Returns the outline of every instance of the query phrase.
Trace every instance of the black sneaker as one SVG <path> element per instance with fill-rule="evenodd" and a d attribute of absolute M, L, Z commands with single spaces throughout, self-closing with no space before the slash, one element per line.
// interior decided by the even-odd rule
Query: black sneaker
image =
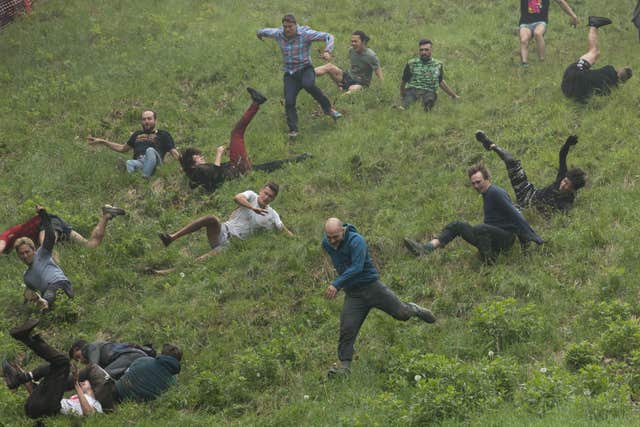
<path fill-rule="evenodd" d="M 338 366 L 335 362 L 329 369 L 327 373 L 328 378 L 333 379 L 331 378 L 346 377 L 350 374 L 350 369 L 346 367 Z"/>
<path fill-rule="evenodd" d="M 597 28 L 611 24 L 612 22 L 611 20 L 605 17 L 591 16 L 589 16 L 588 21 L 588 26 Z"/>
<path fill-rule="evenodd" d="M 3 360 L 2 365 L 2 373 L 5 380 L 7 387 L 11 390 L 17 389 L 21 384 L 25 383 L 25 374 L 22 372 L 20 372 L 6 360 Z"/>
<path fill-rule="evenodd" d="M 70 283 L 68 281 L 64 281 L 64 282 L 59 283 L 58 288 L 63 290 L 65 294 L 66 294 L 68 298 L 73 299 L 75 295 Z"/>
<path fill-rule="evenodd" d="M 487 151 L 491 150 L 490 146 L 494 143 L 492 141 L 488 139 L 488 138 L 484 132 L 480 130 L 478 130 L 475 134 L 475 136 L 476 140 L 480 142 Z"/>
<path fill-rule="evenodd" d="M 418 305 L 414 303 L 409 303 L 409 305 L 413 307 L 415 311 L 416 316 L 420 318 L 422 320 L 427 323 L 433 323 L 437 322 L 435 317 L 431 311 Z"/>
<path fill-rule="evenodd" d="M 117 216 L 124 215 L 126 214 L 125 210 L 121 208 L 113 206 L 107 204 L 102 207 L 102 213 L 111 215 L 112 218 Z"/>
<path fill-rule="evenodd" d="M 247 90 L 251 97 L 253 101 L 259 105 L 260 105 L 267 101 L 267 98 L 255 89 L 251 88 L 252 87 L 247 87 Z"/>
<path fill-rule="evenodd" d="M 27 338 L 32 330 L 38 325 L 40 319 L 29 319 L 23 324 L 19 326 L 15 327 L 10 330 L 10 334 L 13 338 L 18 339 Z"/>
<path fill-rule="evenodd" d="M 404 238 L 404 242 L 405 246 L 413 255 L 417 257 L 420 256 L 425 255 L 426 252 L 424 246 L 418 242 L 408 238 Z"/>
<path fill-rule="evenodd" d="M 172 242 L 172 240 L 169 234 L 167 233 L 159 233 L 159 237 L 163 243 L 165 247 L 170 245 Z"/>

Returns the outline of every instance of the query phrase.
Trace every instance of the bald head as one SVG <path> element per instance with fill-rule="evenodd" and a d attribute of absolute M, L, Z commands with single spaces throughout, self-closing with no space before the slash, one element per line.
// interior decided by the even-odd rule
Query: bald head
<path fill-rule="evenodd" d="M 339 218 L 332 217 L 327 220 L 325 224 L 325 234 L 329 244 L 335 248 L 337 248 L 343 240 L 345 231 L 344 228 L 343 223 Z"/>

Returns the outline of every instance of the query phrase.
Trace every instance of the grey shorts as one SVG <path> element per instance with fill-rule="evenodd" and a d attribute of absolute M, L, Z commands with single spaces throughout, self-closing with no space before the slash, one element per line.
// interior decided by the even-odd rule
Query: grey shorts
<path fill-rule="evenodd" d="M 221 226 L 220 232 L 218 237 L 218 241 L 214 244 L 209 241 L 211 249 L 216 249 L 223 250 L 227 248 L 229 243 L 229 240 L 231 236 L 229 232 L 227 224 L 223 223 Z"/>
<path fill-rule="evenodd" d="M 535 29 L 538 25 L 542 25 L 544 26 L 544 30 L 543 34 L 546 33 L 546 29 L 547 25 L 546 22 L 542 21 L 537 21 L 539 22 L 530 23 L 526 23 L 520 24 L 519 28 L 521 29 L 524 28 L 528 28 L 533 34 Z"/>

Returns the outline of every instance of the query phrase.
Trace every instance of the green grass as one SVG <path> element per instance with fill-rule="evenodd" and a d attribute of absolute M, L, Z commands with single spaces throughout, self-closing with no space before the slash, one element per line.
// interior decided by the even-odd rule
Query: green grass
<path fill-rule="evenodd" d="M 557 4 L 552 4 L 545 63 L 538 63 L 532 45 L 529 70 L 517 68 L 517 2 L 482 0 L 348 3 L 326 0 L 295 5 L 282 1 L 49 1 L 35 4 L 34 13 L 0 31 L 0 201 L 0 226 L 9 226 L 28 218 L 38 202 L 69 221 L 83 234 L 89 234 L 105 202 L 125 207 L 130 215 L 111 222 L 104 244 L 94 251 L 75 246 L 59 246 L 62 265 L 78 295 L 43 318 L 42 334 L 63 350 L 76 338 L 179 344 L 186 354 L 178 386 L 151 404 L 123 404 L 115 414 L 91 418 L 87 425 L 396 425 L 436 423 L 447 425 L 638 425 L 634 404 L 640 390 L 639 349 L 633 346 L 638 337 L 638 234 L 636 148 L 639 99 L 636 77 L 609 97 L 582 106 L 564 99 L 559 88 L 563 69 L 586 50 L 586 18 L 590 13 L 610 16 L 615 24 L 601 30 L 602 64 L 637 66 L 637 32 L 630 22 L 629 5 L 585 0 L 570 3 L 582 22 L 575 30 Z M 407 255 L 401 238 L 431 236 L 451 219 L 482 222 L 481 199 L 467 184 L 466 167 L 482 158 L 492 170 L 496 184 L 508 188 L 507 174 L 497 156 L 483 151 L 472 135 L 479 128 L 522 159 L 533 183 L 546 186 L 555 176 L 558 149 L 568 134 L 577 133 L 581 142 L 570 152 L 569 163 L 587 170 L 590 184 L 580 192 L 572 213 L 547 219 L 530 210 L 525 215 L 548 244 L 524 254 L 517 248 L 501 257 L 496 267 L 483 266 L 470 246 L 458 241 L 420 261 Z M 159 127 L 171 131 L 179 147 L 198 146 L 211 158 L 249 102 L 245 87 L 254 86 L 270 97 L 247 132 L 248 149 L 254 164 L 306 151 L 315 158 L 268 174 L 256 172 L 227 183 L 214 194 L 190 190 L 177 162 L 170 160 L 151 181 L 115 171 L 116 152 L 88 147 L 84 139 L 89 133 L 122 142 L 138 127 L 139 112 L 150 107 L 158 112 Z M 356 28 L 367 32 L 385 70 L 385 82 L 374 79 L 371 90 L 343 98 L 327 77 L 318 82 L 346 116 L 338 123 L 312 115 L 319 108 L 305 92 L 298 97 L 301 137 L 293 144 L 286 139 L 279 50 L 274 42 L 256 40 L 255 29 L 276 25 L 286 12 L 294 12 L 300 22 L 336 35 L 336 63 L 346 67 L 349 34 Z M 326 382 L 325 371 L 335 358 L 341 302 L 324 301 L 322 292 L 335 273 L 319 247 L 324 220 L 331 215 L 355 224 L 365 237 L 384 280 L 401 298 L 431 306 L 440 320 L 432 327 L 413 321 L 402 324 L 379 312 L 372 311 L 360 334 L 352 376 L 346 381 Z M 234 209 L 233 194 L 258 187 L 271 178 L 283 188 L 273 205 L 296 236 L 262 235 L 245 242 L 234 242 L 229 252 L 197 265 L 192 258 L 208 249 L 203 235 L 190 236 L 165 249 L 156 235 L 207 213 L 225 217 Z M 397 111 L 399 76 L 421 37 L 434 39 L 434 56 L 445 63 L 445 80 L 463 99 L 453 103 L 442 91 L 435 109 L 426 115 L 418 106 L 404 112 Z M 0 305 L 0 353 L 10 358 L 26 353 L 6 331 L 36 313 L 22 303 L 21 275 L 25 266 L 13 255 L 0 258 Z M 25 425 L 22 404 L 26 395 L 0 388 L 2 424 Z M 577 372 L 566 369 L 564 356 L 575 343 L 591 342 L 597 363 Z M 426 387 L 401 374 L 438 356 L 448 361 Z M 146 265 L 179 267 L 176 274 L 153 278 L 140 273 Z M 505 392 L 496 395 L 497 379 L 483 376 L 497 365 L 504 369 Z M 622 356 L 605 360 L 612 344 Z M 65 425 L 70 421 L 61 417 L 46 424 Z M 28 367 L 39 362 L 27 352 Z"/>

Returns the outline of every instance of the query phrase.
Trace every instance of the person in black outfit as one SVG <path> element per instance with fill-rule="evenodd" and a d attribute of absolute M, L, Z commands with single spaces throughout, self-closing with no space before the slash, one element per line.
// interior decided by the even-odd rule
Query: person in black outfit
<path fill-rule="evenodd" d="M 617 87 L 619 83 L 625 83 L 632 75 L 632 69 L 627 66 L 616 70 L 611 64 L 598 69 L 590 69 L 596 62 L 600 55 L 600 51 L 598 47 L 598 28 L 612 23 L 608 18 L 601 17 L 589 16 L 588 52 L 581 56 L 578 61 L 568 66 L 564 73 L 561 86 L 563 94 L 567 97 L 574 99 L 580 102 L 585 102 L 592 94 L 601 95 L 609 95 L 612 87 Z"/>
<path fill-rule="evenodd" d="M 513 158 L 511 154 L 494 143 L 482 131 L 478 131 L 475 136 L 478 141 L 482 143 L 486 150 L 496 152 L 505 163 L 510 180 L 516 196 L 517 204 L 522 208 L 533 206 L 544 213 L 555 210 L 566 212 L 572 207 L 577 191 L 585 185 L 586 175 L 582 169 L 578 168 L 567 169 L 566 160 L 570 147 L 578 143 L 578 137 L 574 135 L 569 136 L 560 150 L 558 172 L 555 180 L 552 184 L 540 189 L 535 187 L 528 179 L 520 161 Z"/>
<path fill-rule="evenodd" d="M 201 186 L 208 191 L 215 191 L 225 180 L 237 178 L 253 169 L 269 172 L 279 168 L 288 162 L 295 162 L 307 159 L 311 156 L 306 153 L 290 159 L 278 160 L 258 165 L 252 165 L 247 155 L 244 138 L 244 134 L 253 117 L 257 114 L 260 105 L 267 101 L 266 97 L 253 88 L 247 88 L 253 102 L 231 132 L 229 162 L 222 163 L 222 157 L 226 150 L 224 145 L 217 148 L 216 157 L 213 163 L 206 163 L 205 159 L 200 150 L 195 148 L 189 148 L 184 151 L 181 160 L 182 169 L 190 180 L 190 186 L 194 188 Z"/>
<path fill-rule="evenodd" d="M 479 250 L 480 256 L 485 262 L 493 262 L 498 254 L 511 248 L 517 236 L 524 247 L 530 240 L 542 245 L 543 240 L 541 239 L 514 205 L 505 190 L 490 182 L 490 173 L 483 164 L 472 166 L 468 171 L 468 175 L 475 190 L 483 196 L 484 223 L 473 226 L 465 222 L 455 221 L 447 224 L 439 235 L 424 245 L 408 238 L 404 239 L 405 246 L 414 256 L 421 256 L 438 248 L 446 246 L 452 240 L 459 236 Z"/>

